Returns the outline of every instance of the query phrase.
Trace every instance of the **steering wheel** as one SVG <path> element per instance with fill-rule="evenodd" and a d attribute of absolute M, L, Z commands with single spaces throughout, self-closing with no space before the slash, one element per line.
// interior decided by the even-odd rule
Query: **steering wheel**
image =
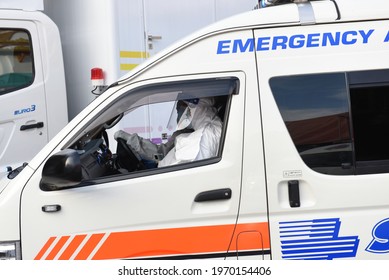
<path fill-rule="evenodd" d="M 146 168 L 145 167 L 140 156 L 139 155 L 133 148 L 126 144 L 126 140 L 122 138 L 117 138 L 117 150 L 116 154 L 117 154 L 116 162 L 119 168 L 123 168 L 129 171 L 130 172 L 138 170 L 142 170 Z"/>

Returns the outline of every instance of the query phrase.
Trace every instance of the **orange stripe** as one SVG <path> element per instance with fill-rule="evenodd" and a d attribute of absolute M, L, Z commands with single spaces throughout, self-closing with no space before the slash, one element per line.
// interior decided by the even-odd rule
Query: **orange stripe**
<path fill-rule="evenodd" d="M 64 236 L 60 238 L 60 239 L 54 247 L 46 258 L 46 260 L 53 260 L 58 253 L 64 245 L 69 238 L 71 237 L 69 236 Z"/>
<path fill-rule="evenodd" d="M 175 255 L 201 254 L 212 253 L 235 252 L 249 250 L 263 250 L 270 249 L 270 240 L 268 224 L 266 221 L 262 223 L 250 223 L 246 224 L 230 225 L 206 226 L 182 228 L 147 230 L 124 232 L 115 232 L 110 234 L 91 259 L 109 259 L 132 258 L 151 257 Z M 101 233 L 92 235 L 74 259 L 87 259 L 105 235 L 105 233 Z M 60 259 L 70 259 L 85 237 L 85 235 L 76 235 L 72 241 L 60 257 Z M 54 237 L 50 238 L 36 258 L 41 257 L 53 241 Z M 55 251 L 57 246 L 62 247 L 58 243 L 52 251 Z"/>
<path fill-rule="evenodd" d="M 235 225 L 221 225 L 219 226 L 209 226 L 154 230 L 149 230 L 130 232 L 121 232 L 111 233 L 110 235 L 92 259 L 134 258 L 156 256 L 181 255 L 207 253 L 227 252 L 231 239 Z M 239 244 L 239 250 L 247 250 L 270 249 L 270 244 L 267 223 L 259 223 L 257 224 L 244 224 L 238 225 L 232 244 L 231 250 L 237 250 L 237 244 Z M 252 243 L 253 238 L 245 238 L 237 241 L 238 232 L 247 232 L 249 231 L 260 231 L 262 240 Z"/>
<path fill-rule="evenodd" d="M 81 243 L 85 238 L 88 235 L 76 235 L 71 242 L 59 258 L 59 260 L 66 260 L 70 259 Z"/>
<path fill-rule="evenodd" d="M 95 255 L 93 259 L 103 259 L 124 258 L 143 257 L 154 256 L 175 255 L 221 251 L 226 251 L 233 232 L 234 225 L 227 225 L 225 226 L 208 226 L 188 228 L 180 228 L 156 230 L 147 230 L 131 232 L 121 232 L 111 233 L 105 242 Z"/>
<path fill-rule="evenodd" d="M 34 259 L 35 260 L 40 260 L 45 253 L 52 244 L 56 238 L 57 237 L 52 237 L 48 239 L 48 240 L 40 251 L 36 256 Z"/>
<path fill-rule="evenodd" d="M 79 252 L 75 258 L 77 260 L 86 260 L 105 234 L 103 233 L 99 234 L 93 234 L 89 239 L 80 252 Z"/>

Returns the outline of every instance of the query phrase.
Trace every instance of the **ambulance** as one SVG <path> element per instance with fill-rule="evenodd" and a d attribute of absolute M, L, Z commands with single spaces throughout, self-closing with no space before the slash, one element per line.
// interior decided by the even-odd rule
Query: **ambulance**
<path fill-rule="evenodd" d="M 362 0 L 274 1 L 259 2 L 261 8 L 226 19 L 200 30 L 154 56 L 113 84 L 81 112 L 44 147 L 17 175 L 12 172 L 0 181 L 0 258 L 6 259 L 55 260 L 145 259 L 252 259 L 259 260 L 282 259 L 286 260 L 389 259 L 389 81 L 389 2 L 385 0 L 367 2 Z M 207 158 L 158 167 L 158 154 L 154 159 L 157 165 L 150 165 L 128 142 L 106 136 L 119 131 L 137 135 L 157 145 L 166 144 L 176 129 L 170 122 L 179 101 L 213 99 L 214 119 L 222 122 L 217 153 Z M 147 119 L 147 123 L 162 122 L 167 124 L 157 128 L 161 137 L 151 137 L 151 126 L 134 128 L 131 122 L 140 117 Z M 172 116 L 161 116 L 159 112 L 172 112 Z"/>

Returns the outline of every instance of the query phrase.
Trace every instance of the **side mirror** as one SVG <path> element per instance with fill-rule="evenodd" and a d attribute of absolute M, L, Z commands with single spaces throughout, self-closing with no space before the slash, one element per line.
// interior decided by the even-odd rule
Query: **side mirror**
<path fill-rule="evenodd" d="M 69 149 L 65 149 L 51 156 L 46 162 L 43 168 L 42 173 L 42 178 L 40 184 L 40 188 L 45 191 L 49 191 L 61 189 L 77 185 L 82 182 L 82 170 L 81 166 L 80 155 L 74 150 Z"/>

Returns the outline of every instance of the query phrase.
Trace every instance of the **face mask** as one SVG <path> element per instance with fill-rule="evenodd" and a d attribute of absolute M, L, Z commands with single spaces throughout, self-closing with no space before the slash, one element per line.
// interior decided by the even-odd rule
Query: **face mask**
<path fill-rule="evenodd" d="M 187 108 L 188 107 L 187 104 L 184 103 L 180 105 L 176 105 L 177 113 L 177 117 L 176 122 L 177 124 L 180 120 L 183 114 Z"/>
<path fill-rule="evenodd" d="M 193 118 L 194 113 L 196 109 L 197 108 L 193 108 L 187 107 L 183 113 L 177 124 L 177 130 L 181 130 L 189 127 L 191 123 Z"/>

